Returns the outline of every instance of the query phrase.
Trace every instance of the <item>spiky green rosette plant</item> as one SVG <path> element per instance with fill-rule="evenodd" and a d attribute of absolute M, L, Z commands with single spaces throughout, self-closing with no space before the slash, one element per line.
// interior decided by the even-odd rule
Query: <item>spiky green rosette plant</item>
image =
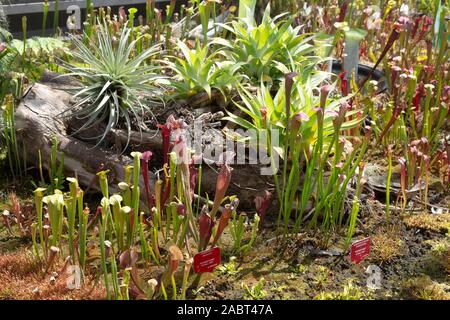
<path fill-rule="evenodd" d="M 142 103 L 141 98 L 144 93 L 149 94 L 156 100 L 160 93 L 160 89 L 156 84 L 156 80 L 162 77 L 155 74 L 159 67 L 150 64 L 149 60 L 159 53 L 159 46 L 154 46 L 134 56 L 136 44 L 139 38 L 132 40 L 131 29 L 125 25 L 117 40 L 112 34 L 107 23 L 99 23 L 97 32 L 86 44 L 74 36 L 70 36 L 75 46 L 74 57 L 83 64 L 66 64 L 62 65 L 69 71 L 68 75 L 79 77 L 83 85 L 74 96 L 79 100 L 70 109 L 64 112 L 73 111 L 70 115 L 84 121 L 82 126 L 76 130 L 75 134 L 82 132 L 88 134 L 87 138 L 98 140 L 97 145 L 102 141 L 111 130 L 117 127 L 121 119 L 125 120 L 129 140 L 132 127 L 132 119 L 137 120 L 139 129 L 143 126 L 142 117 L 146 112 L 150 112 L 150 108 Z M 105 125 L 103 133 L 98 136 L 89 136 L 89 129 Z"/>
<path fill-rule="evenodd" d="M 175 89 L 175 96 L 181 98 L 185 98 L 204 91 L 211 97 L 212 88 L 218 90 L 225 96 L 225 92 L 230 90 L 233 84 L 235 84 L 241 77 L 235 74 L 240 67 L 241 63 L 236 63 L 229 61 L 219 61 L 218 55 L 222 54 L 221 50 L 210 50 L 211 42 L 203 46 L 197 41 L 195 47 L 191 50 L 183 41 L 178 41 L 177 46 L 184 58 L 175 57 L 174 62 L 169 62 L 169 68 L 175 72 L 176 76 L 171 84 Z"/>
<path fill-rule="evenodd" d="M 270 14 L 270 4 L 266 9 L 261 23 L 257 24 L 253 16 L 231 21 L 231 25 L 221 24 L 222 27 L 231 33 L 235 37 L 231 40 L 227 40 L 219 38 L 214 39 L 214 42 L 224 46 L 223 54 L 231 61 L 237 64 L 241 64 L 240 72 L 252 81 L 261 82 L 259 81 L 270 82 L 282 79 L 284 74 L 301 68 L 304 75 L 308 71 L 313 71 L 316 64 L 321 59 L 311 54 L 319 48 L 309 43 L 315 36 L 307 33 L 300 33 L 301 26 L 295 27 L 292 26 L 293 17 L 286 13 L 277 16 L 272 18 Z"/>

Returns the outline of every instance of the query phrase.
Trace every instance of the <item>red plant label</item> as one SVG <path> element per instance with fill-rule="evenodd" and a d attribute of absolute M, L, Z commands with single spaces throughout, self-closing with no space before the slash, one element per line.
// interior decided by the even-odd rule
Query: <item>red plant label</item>
<path fill-rule="evenodd" d="M 356 264 L 358 264 L 368 256 L 370 255 L 370 246 L 371 242 L 370 237 L 367 237 L 367 238 L 360 240 L 354 242 L 351 247 L 351 260 Z"/>
<path fill-rule="evenodd" d="M 194 257 L 194 272 L 197 273 L 213 272 L 215 268 L 221 263 L 221 255 L 220 250 L 217 246 L 208 250 L 201 252 L 197 253 Z"/>

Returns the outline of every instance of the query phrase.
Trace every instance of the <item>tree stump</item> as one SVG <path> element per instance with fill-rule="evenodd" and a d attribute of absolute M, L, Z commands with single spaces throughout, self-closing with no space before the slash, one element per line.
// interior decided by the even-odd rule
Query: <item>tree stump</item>
<path fill-rule="evenodd" d="M 39 163 L 39 151 L 41 155 L 43 169 L 49 169 L 52 149 L 52 142 L 55 137 L 58 141 L 57 148 L 58 152 L 64 154 L 64 176 L 69 177 L 77 177 L 80 185 L 91 190 L 100 191 L 99 183 L 95 174 L 103 168 L 111 171 L 108 177 L 111 193 L 118 192 L 117 183 L 124 180 L 124 166 L 132 163 L 132 159 L 126 155 L 119 155 L 115 148 L 108 149 L 100 147 L 93 148 L 94 145 L 70 134 L 73 121 L 70 117 L 61 117 L 60 114 L 70 108 L 72 97 L 65 89 L 73 88 L 73 79 L 56 78 L 47 74 L 43 78 L 43 83 L 36 83 L 30 88 L 23 98 L 16 111 L 16 129 L 18 141 L 24 147 L 28 163 L 38 169 Z M 235 194 L 240 198 L 241 208 L 254 209 L 253 201 L 255 196 L 261 194 L 270 186 L 267 177 L 260 177 L 258 165 L 232 165 L 234 169 L 228 194 Z M 162 159 L 162 141 L 161 134 L 156 131 L 149 132 L 131 132 L 130 150 L 141 151 L 150 150 Z M 203 165 L 202 196 L 207 192 L 211 198 L 214 194 L 217 176 L 215 165 Z M 127 139 L 126 130 L 114 130 L 106 139 L 109 145 L 124 146 Z M 154 186 L 155 176 L 150 172 L 151 186 Z M 144 184 L 141 176 L 140 186 L 143 191 Z M 157 161 L 152 161 L 153 166 Z"/>

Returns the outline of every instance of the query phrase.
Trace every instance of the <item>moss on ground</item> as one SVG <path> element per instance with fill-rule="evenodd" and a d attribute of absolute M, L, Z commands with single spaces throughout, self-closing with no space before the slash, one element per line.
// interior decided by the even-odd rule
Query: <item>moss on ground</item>
<path fill-rule="evenodd" d="M 408 216 L 404 218 L 404 222 L 407 227 L 412 228 L 426 230 L 439 233 L 446 233 L 450 231 L 450 213 L 444 214 L 419 214 Z"/>

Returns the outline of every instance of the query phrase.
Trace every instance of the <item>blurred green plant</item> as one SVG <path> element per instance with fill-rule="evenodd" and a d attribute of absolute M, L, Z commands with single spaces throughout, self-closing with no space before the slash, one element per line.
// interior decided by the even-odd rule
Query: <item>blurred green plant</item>
<path fill-rule="evenodd" d="M 267 295 L 267 291 L 263 289 L 265 285 L 265 280 L 262 276 L 257 282 L 257 283 L 250 287 L 246 284 L 242 282 L 242 288 L 245 290 L 244 299 L 255 300 L 260 300 L 264 299 Z"/>
<path fill-rule="evenodd" d="M 47 26 L 47 20 L 49 8 L 48 0 L 45 0 L 43 3 L 43 15 L 42 26 L 41 37 L 44 37 L 45 35 L 46 30 Z"/>

